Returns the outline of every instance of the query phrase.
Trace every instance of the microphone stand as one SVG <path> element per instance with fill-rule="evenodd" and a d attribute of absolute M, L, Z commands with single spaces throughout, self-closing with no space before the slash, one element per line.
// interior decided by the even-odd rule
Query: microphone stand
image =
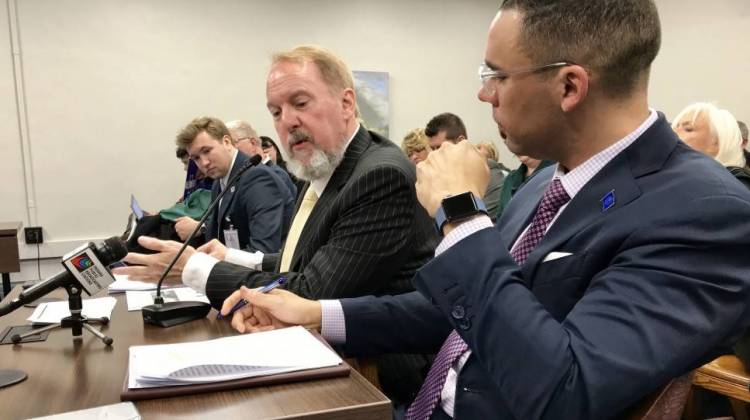
<path fill-rule="evenodd" d="M 189 301 L 165 302 L 161 293 L 161 286 L 166 277 L 184 251 L 219 203 L 225 194 L 239 179 L 243 173 L 262 162 L 260 155 L 255 155 L 228 181 L 226 186 L 210 205 L 201 218 L 193 231 L 184 242 L 170 263 L 163 272 L 158 282 L 154 304 L 143 307 L 142 312 L 144 323 L 165 327 L 169 327 L 205 317 L 211 311 L 211 305 L 205 302 Z"/>
<path fill-rule="evenodd" d="M 106 346 L 111 346 L 113 342 L 112 338 L 103 334 L 101 331 L 91 326 L 90 324 L 108 325 L 109 321 L 109 317 L 95 318 L 90 318 L 82 315 L 82 309 L 81 288 L 75 284 L 67 284 L 65 288 L 69 296 L 68 300 L 71 316 L 65 317 L 58 323 L 51 324 L 38 329 L 32 330 L 22 334 L 15 334 L 11 336 L 12 343 L 17 344 L 27 337 L 39 334 L 43 332 L 58 328 L 71 328 L 74 341 L 82 338 L 82 333 L 84 328 L 93 334 L 103 342 Z"/>

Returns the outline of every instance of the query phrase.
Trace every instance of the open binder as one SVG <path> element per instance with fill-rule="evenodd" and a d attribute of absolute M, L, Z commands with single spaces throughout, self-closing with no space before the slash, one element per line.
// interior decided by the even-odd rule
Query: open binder
<path fill-rule="evenodd" d="M 333 366 L 279 373 L 215 382 L 194 383 L 187 385 L 165 386 L 155 386 L 140 388 L 130 388 L 129 374 L 126 374 L 122 392 L 120 396 L 122 401 L 131 401 L 170 397 L 245 388 L 328 378 L 340 377 L 349 375 L 351 368 L 343 359 L 340 364 Z M 309 332 L 329 349 L 331 348 L 316 331 Z"/>

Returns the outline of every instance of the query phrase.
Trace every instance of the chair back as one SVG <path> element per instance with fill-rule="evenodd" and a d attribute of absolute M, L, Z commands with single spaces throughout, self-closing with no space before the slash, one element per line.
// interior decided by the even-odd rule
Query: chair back
<path fill-rule="evenodd" d="M 684 375 L 673 379 L 643 399 L 637 404 L 629 410 L 623 418 L 629 420 L 680 420 L 691 390 L 693 373 L 692 371 Z"/>

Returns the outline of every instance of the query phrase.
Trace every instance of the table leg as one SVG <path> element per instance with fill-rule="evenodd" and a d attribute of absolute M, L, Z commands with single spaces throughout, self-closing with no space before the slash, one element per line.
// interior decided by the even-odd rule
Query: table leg
<path fill-rule="evenodd" d="M 2 273 L 3 294 L 3 298 L 9 294 L 11 290 L 10 275 L 10 273 Z"/>

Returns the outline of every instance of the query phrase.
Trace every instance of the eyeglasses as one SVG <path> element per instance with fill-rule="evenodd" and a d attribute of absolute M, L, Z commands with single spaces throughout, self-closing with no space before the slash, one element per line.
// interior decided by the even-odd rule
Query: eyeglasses
<path fill-rule="evenodd" d="M 240 138 L 235 141 L 235 143 L 240 143 L 244 141 L 249 141 L 253 138 L 247 137 L 242 137 L 244 138 Z"/>
<path fill-rule="evenodd" d="M 541 72 L 547 70 L 561 67 L 573 64 L 572 63 L 566 62 L 558 62 L 524 69 L 511 71 L 507 71 L 492 69 L 485 63 L 480 64 L 478 71 L 479 78 L 484 86 L 489 80 L 494 79 L 504 80 L 513 75 L 529 74 Z"/>

